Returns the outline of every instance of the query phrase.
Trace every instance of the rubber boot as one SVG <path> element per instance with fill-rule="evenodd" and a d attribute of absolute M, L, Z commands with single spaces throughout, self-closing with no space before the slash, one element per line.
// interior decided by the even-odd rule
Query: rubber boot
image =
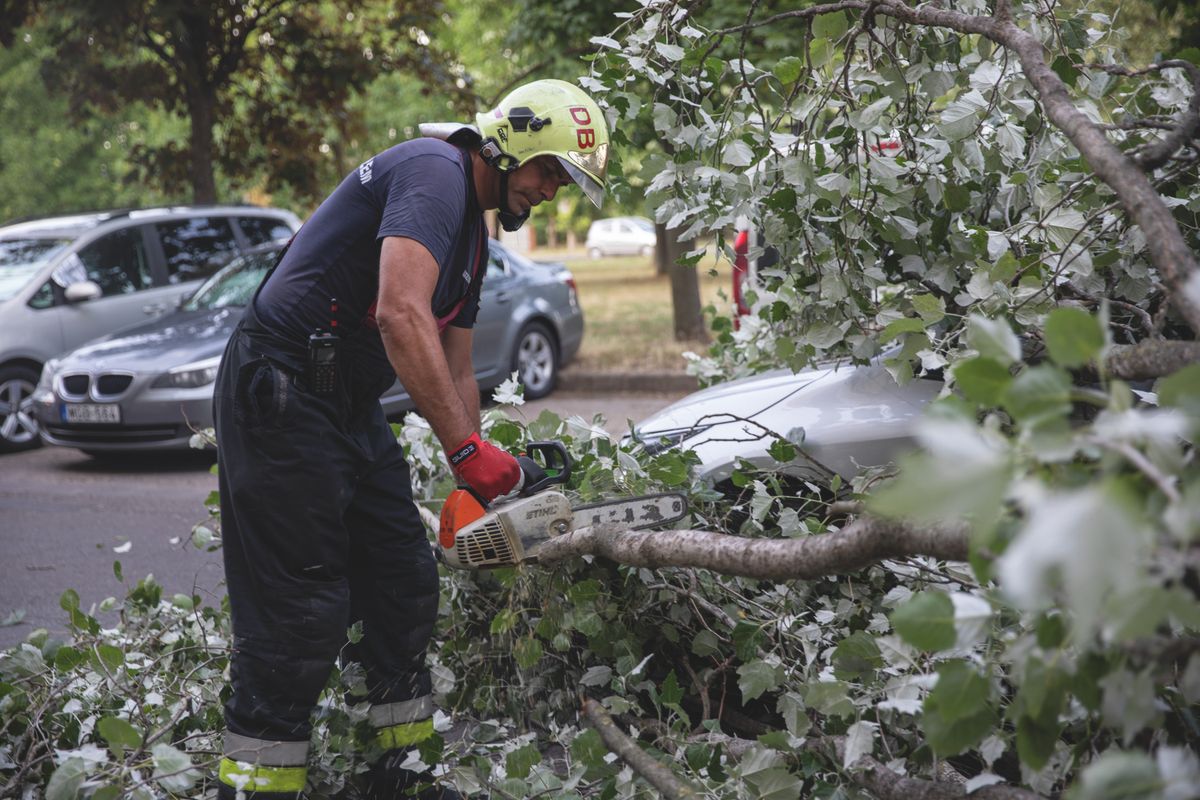
<path fill-rule="evenodd" d="M 427 772 L 420 773 L 400 767 L 408 760 L 411 750 L 393 750 L 387 752 L 370 768 L 365 777 L 364 800 L 463 800 L 463 796 L 451 787 L 435 783 L 435 779 L 431 773 Z"/>

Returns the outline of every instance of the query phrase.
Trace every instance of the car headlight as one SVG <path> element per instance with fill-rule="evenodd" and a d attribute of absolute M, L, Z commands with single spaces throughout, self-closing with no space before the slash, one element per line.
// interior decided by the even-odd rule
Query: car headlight
<path fill-rule="evenodd" d="M 59 368 L 61 363 L 59 359 L 51 358 L 43 366 L 35 392 L 49 392 L 52 388 L 53 379 Z"/>
<path fill-rule="evenodd" d="M 215 380 L 220 362 L 220 356 L 176 367 L 158 377 L 152 384 L 152 388 L 197 388 L 211 383 Z"/>

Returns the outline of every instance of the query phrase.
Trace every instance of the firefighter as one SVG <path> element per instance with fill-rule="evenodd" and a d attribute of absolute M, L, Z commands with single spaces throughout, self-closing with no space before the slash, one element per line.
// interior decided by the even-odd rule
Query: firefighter
<path fill-rule="evenodd" d="M 458 794 L 413 769 L 415 747 L 433 734 L 431 680 L 424 660 L 438 608 L 438 571 L 411 492 L 409 468 L 378 400 L 398 376 L 438 438 L 460 479 L 489 501 L 519 489 L 524 478 L 515 458 L 480 438 L 479 394 L 471 361 L 472 335 L 487 258 L 486 209 L 498 209 L 502 226 L 515 231 L 536 207 L 573 182 L 598 206 L 605 187 L 609 137 L 602 111 L 582 90 L 563 81 L 541 80 L 515 89 L 494 109 L 476 116 L 477 125 L 423 125 L 425 135 L 379 153 L 349 174 L 297 233 L 251 302 L 222 359 L 214 396 L 226 576 L 234 631 L 219 798 L 296 799 L 305 787 L 311 712 L 338 656 L 364 666 L 376 759 L 362 781 L 366 798 L 457 798 Z M 363 637 L 350 645 L 345 632 L 360 621 Z"/>

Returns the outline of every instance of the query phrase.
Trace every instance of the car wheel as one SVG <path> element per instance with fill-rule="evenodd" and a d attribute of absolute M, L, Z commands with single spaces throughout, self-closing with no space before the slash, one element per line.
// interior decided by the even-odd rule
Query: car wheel
<path fill-rule="evenodd" d="M 538 322 L 532 322 L 523 327 L 518 337 L 513 358 L 513 366 L 518 374 L 518 379 L 524 386 L 524 396 L 526 400 L 538 399 L 550 394 L 556 385 L 558 373 L 558 356 L 556 343 L 553 334 L 545 324 Z"/>
<path fill-rule="evenodd" d="M 651 245 L 645 245 L 640 248 L 640 255 L 644 257 L 648 257 L 653 255 L 655 247 Z"/>
<path fill-rule="evenodd" d="M 0 369 L 0 453 L 16 452 L 37 447 L 41 444 L 36 418 L 33 413 L 33 394 L 40 375 L 33 368 L 17 365 Z"/>
<path fill-rule="evenodd" d="M 588 250 L 590 259 L 598 259 L 602 257 L 603 253 L 601 249 L 597 247 L 593 247 Z"/>

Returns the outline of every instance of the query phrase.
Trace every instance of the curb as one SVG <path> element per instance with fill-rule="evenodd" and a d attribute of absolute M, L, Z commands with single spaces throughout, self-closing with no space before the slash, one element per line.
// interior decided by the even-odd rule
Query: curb
<path fill-rule="evenodd" d="M 681 373 L 586 372 L 574 372 L 565 369 L 559 376 L 558 387 L 559 391 L 589 392 L 685 393 L 696 391 L 699 387 L 697 377 Z"/>

